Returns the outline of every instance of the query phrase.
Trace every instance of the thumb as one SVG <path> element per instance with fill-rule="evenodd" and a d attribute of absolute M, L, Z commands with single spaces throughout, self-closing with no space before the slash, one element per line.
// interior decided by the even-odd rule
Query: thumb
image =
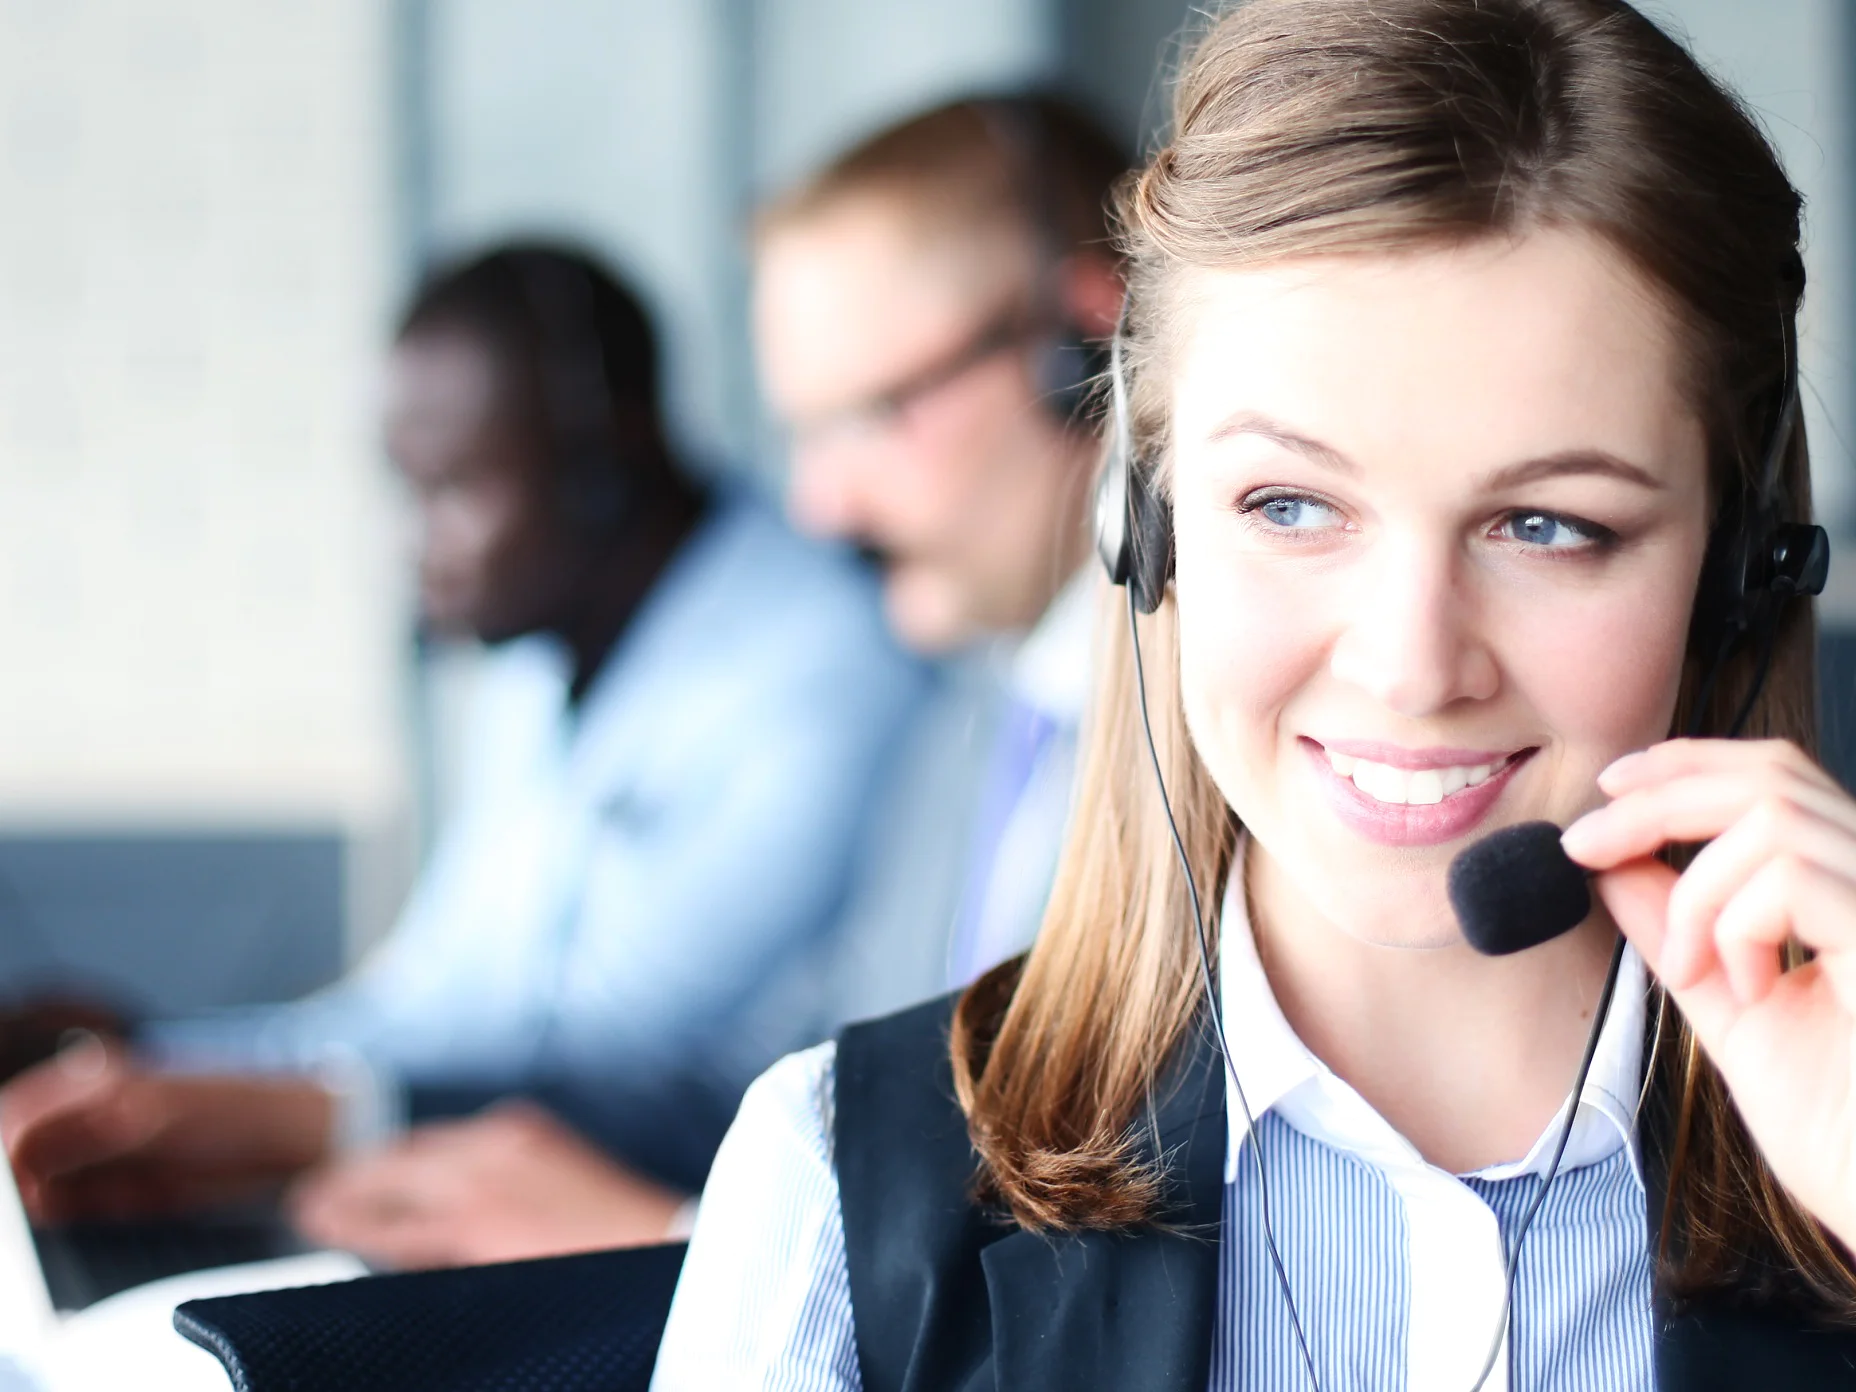
<path fill-rule="evenodd" d="M 1647 858 L 1633 861 L 1595 877 L 1595 888 L 1619 928 L 1663 986 L 1703 1044 L 1712 1050 L 1723 1038 L 1740 1011 L 1719 969 L 1705 972 L 1699 980 L 1685 987 L 1676 987 L 1663 972 L 1670 963 L 1667 934 L 1669 900 L 1679 875 L 1661 861 Z"/>
<path fill-rule="evenodd" d="M 1651 971 L 1660 974 L 1667 925 L 1669 901 L 1678 877 L 1676 871 L 1660 861 L 1646 858 L 1632 861 L 1594 877 L 1594 888 L 1620 930 L 1635 947 Z"/>

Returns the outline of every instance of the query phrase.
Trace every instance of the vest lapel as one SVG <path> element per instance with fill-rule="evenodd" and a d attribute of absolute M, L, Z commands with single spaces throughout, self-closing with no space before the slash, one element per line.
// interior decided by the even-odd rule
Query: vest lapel
<path fill-rule="evenodd" d="M 1171 1085 L 1162 1089 L 1156 1118 L 1159 1153 L 1167 1162 L 1170 1206 L 1163 1226 L 1125 1234 L 1094 1232 L 1057 1238 L 1019 1231 L 987 1246 L 981 1255 L 991 1309 L 995 1386 L 1013 1392 L 1077 1392 L 1081 1389 L 1193 1389 L 1206 1387 L 1215 1322 L 1226 1137 L 1223 1077 L 1214 1047 L 1195 1029 Z"/>

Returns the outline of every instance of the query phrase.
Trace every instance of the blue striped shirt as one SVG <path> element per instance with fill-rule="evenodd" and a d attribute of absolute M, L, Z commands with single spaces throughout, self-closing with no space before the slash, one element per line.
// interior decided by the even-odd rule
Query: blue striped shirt
<path fill-rule="evenodd" d="M 1469 1392 L 1498 1328 L 1505 1246 L 1540 1184 L 1562 1119 L 1556 1118 L 1523 1160 L 1460 1177 L 1432 1167 L 1367 1104 L 1309 1053 L 1282 1018 L 1255 955 L 1240 893 L 1226 902 L 1222 972 L 1227 1028 L 1246 1093 L 1260 1117 L 1253 1136 L 1232 1107 L 1211 1392 L 1286 1392 L 1310 1385 L 1268 1256 L 1249 1145 L 1259 1146 L 1269 1177 L 1273 1227 L 1324 1392 Z M 654 1377 L 653 1391 L 853 1392 L 860 1387 L 844 1240 L 830 1149 L 833 1045 L 783 1059 L 753 1087 L 714 1165 Z M 1526 1240 L 1515 1298 L 1516 1375 L 1525 1392 L 1608 1392 L 1652 1386 L 1650 1269 L 1641 1172 L 1633 1138 L 1646 983 L 1641 961 L 1629 953 L 1560 1172 Z M 1507 1389 L 1505 1349 L 1484 1388 Z"/>

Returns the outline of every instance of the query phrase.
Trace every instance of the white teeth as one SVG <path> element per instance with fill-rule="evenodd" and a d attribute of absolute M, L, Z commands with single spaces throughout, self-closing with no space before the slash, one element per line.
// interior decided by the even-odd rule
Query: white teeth
<path fill-rule="evenodd" d="M 1391 804 L 1403 804 L 1408 802 L 1408 779 L 1405 771 L 1385 765 L 1358 760 L 1351 779 L 1361 791 L 1378 801 Z"/>
<path fill-rule="evenodd" d="M 1396 805 L 1433 805 L 1469 787 L 1480 786 L 1507 764 L 1505 760 L 1490 764 L 1409 770 L 1341 754 L 1330 750 L 1326 756 L 1337 775 L 1351 780 L 1360 791 L 1379 802 Z"/>
<path fill-rule="evenodd" d="M 1444 784 L 1440 773 L 1434 769 L 1412 771 L 1406 791 L 1406 801 L 1413 805 L 1433 805 L 1441 802 L 1444 796 Z"/>

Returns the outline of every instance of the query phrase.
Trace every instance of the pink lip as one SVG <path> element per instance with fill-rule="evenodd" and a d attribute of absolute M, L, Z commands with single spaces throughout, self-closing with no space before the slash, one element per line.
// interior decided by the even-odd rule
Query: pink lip
<path fill-rule="evenodd" d="M 1516 750 L 1480 750 L 1461 748 L 1437 747 L 1415 750 L 1392 744 L 1366 741 L 1336 740 L 1319 742 L 1305 738 L 1305 743 L 1350 757 L 1398 768 L 1417 770 L 1459 766 L 1464 767 L 1498 763 L 1509 758 Z"/>
<path fill-rule="evenodd" d="M 1301 742 L 1310 759 L 1323 792 L 1343 823 L 1367 839 L 1387 846 L 1429 846 L 1462 838 L 1487 817 L 1514 774 L 1533 755 L 1531 748 L 1514 755 L 1484 751 L 1432 749 L 1413 751 L 1392 746 L 1338 741 L 1326 746 L 1304 737 Z M 1510 761 L 1481 785 L 1468 787 L 1431 805 L 1399 805 L 1383 803 L 1364 794 L 1348 779 L 1336 774 L 1328 760 L 1326 750 L 1410 770 Z"/>

